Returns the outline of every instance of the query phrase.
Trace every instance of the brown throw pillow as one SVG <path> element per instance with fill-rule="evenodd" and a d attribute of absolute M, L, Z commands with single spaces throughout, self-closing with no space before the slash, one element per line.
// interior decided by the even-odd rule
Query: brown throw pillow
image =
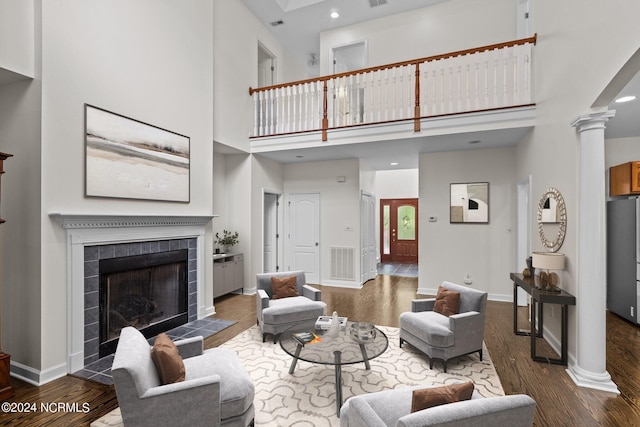
<path fill-rule="evenodd" d="M 467 400 L 470 400 L 474 389 L 474 384 L 471 380 L 467 382 L 436 387 L 414 390 L 412 396 L 412 404 L 411 413 L 444 404 Z"/>
<path fill-rule="evenodd" d="M 160 333 L 155 339 L 151 352 L 151 356 L 156 368 L 162 384 L 169 384 L 185 380 L 185 367 L 182 359 L 174 342 L 164 333 Z"/>
<path fill-rule="evenodd" d="M 442 286 L 439 286 L 433 311 L 434 311 L 448 317 L 454 314 L 458 313 L 460 302 L 460 292 L 451 291 Z"/>
<path fill-rule="evenodd" d="M 286 277 L 272 277 L 271 279 L 273 296 L 272 297 L 273 299 L 277 299 L 289 297 L 299 296 L 297 288 L 297 280 L 296 276 L 290 276 Z"/>

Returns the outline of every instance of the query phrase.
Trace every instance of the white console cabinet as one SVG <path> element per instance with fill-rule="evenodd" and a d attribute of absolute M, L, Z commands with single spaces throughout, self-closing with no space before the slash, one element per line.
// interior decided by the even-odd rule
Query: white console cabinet
<path fill-rule="evenodd" d="M 218 297 L 243 288 L 244 286 L 244 275 L 243 254 L 236 254 L 229 253 L 225 254 L 213 254 L 213 280 L 214 298 Z"/>

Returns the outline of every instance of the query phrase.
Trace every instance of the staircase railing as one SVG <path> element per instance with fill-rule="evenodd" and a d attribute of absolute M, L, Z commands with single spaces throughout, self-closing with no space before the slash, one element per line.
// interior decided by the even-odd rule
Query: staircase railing
<path fill-rule="evenodd" d="M 439 116 L 531 105 L 533 101 L 531 86 L 531 55 L 536 35 L 528 38 L 359 70 L 260 88 L 249 88 L 249 94 L 253 97 L 254 107 L 252 138 L 320 131 L 325 142 L 329 130 L 358 126 L 413 120 L 415 132 L 421 131 L 421 119 Z"/>

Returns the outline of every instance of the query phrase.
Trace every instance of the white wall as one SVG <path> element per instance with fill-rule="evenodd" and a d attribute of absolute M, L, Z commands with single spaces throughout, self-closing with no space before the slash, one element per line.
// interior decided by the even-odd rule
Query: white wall
<path fill-rule="evenodd" d="M 2 196 L 0 216 L 8 222 L 0 226 L 0 271 L 2 328 L 0 346 L 6 352 L 12 354 L 12 358 L 30 366 L 39 366 L 41 314 L 39 310 L 41 299 L 40 285 L 41 267 L 40 239 L 41 187 L 40 107 L 41 95 L 41 81 L 37 79 L 20 81 L 0 87 L 0 151 L 14 155 L 4 162 L 5 173 L 2 177 Z"/>
<path fill-rule="evenodd" d="M 35 58 L 36 54 L 35 45 L 35 26 L 36 8 L 34 4 L 34 0 L 0 0 L 0 67 L 28 77 L 35 77 Z"/>
<path fill-rule="evenodd" d="M 246 7 L 240 0 L 217 0 L 213 2 L 214 12 L 213 30 L 214 34 L 214 70 L 213 77 L 216 90 L 214 101 L 214 140 L 249 153 L 249 136 L 252 129 L 253 111 L 253 101 L 248 92 L 250 87 L 257 87 L 258 77 L 258 42 L 262 43 L 277 59 L 277 82 L 283 82 L 304 79 L 307 75 L 303 68 L 293 60 L 281 45 Z"/>
<path fill-rule="evenodd" d="M 345 160 L 315 162 L 288 164 L 284 166 L 284 188 L 286 196 L 295 193 L 320 193 L 320 251 L 321 267 L 320 278 L 322 284 L 330 284 L 343 285 L 329 280 L 331 268 L 330 261 L 330 247 L 354 247 L 357 254 L 360 247 L 360 203 L 359 160 L 355 159 Z M 360 263 L 356 262 L 355 272 L 356 281 L 345 286 L 359 286 L 357 280 L 360 276 Z M 337 176 L 346 176 L 346 181 L 342 183 L 337 182 Z M 285 266 L 290 262 L 285 251 Z M 352 227 L 350 231 L 345 231 L 346 226 Z M 285 214 L 285 228 L 287 217 Z"/>
<path fill-rule="evenodd" d="M 580 0 L 570 0 L 561 2 L 532 2 L 533 30 L 538 35 L 533 64 L 534 68 L 533 80 L 536 103 L 537 124 L 534 130 L 528 134 L 518 146 L 516 160 L 518 181 L 531 174 L 533 178 L 532 193 L 534 207 L 545 189 L 553 186 L 563 194 L 567 208 L 567 229 L 565 241 L 560 251 L 566 254 L 566 263 L 562 279 L 563 288 L 580 299 L 579 279 L 577 275 L 578 165 L 578 136 L 570 124 L 578 115 L 588 112 L 594 101 L 632 54 L 637 50 L 640 31 L 636 17 L 640 15 L 640 3 L 632 0 L 616 1 L 616 7 L 599 2 L 591 2 L 587 8 Z M 545 326 L 555 337 L 560 338 L 560 318 L 558 310 L 551 309 L 545 317 Z M 569 354 L 575 353 L 576 348 L 577 326 L 575 322 L 575 310 L 569 310 Z M 544 250 L 539 239 L 535 221 L 533 221 L 531 231 L 533 251 Z"/>
<path fill-rule="evenodd" d="M 252 212 L 251 218 L 252 224 L 251 255 L 251 263 L 249 271 L 250 279 L 246 281 L 246 285 L 250 293 L 255 290 L 256 284 L 255 278 L 256 274 L 264 272 L 263 258 L 264 248 L 264 200 L 263 196 L 265 192 L 284 195 L 284 168 L 282 164 L 259 156 L 252 156 L 251 194 Z M 280 237 L 279 257 L 281 266 L 284 254 L 284 231 L 283 227 L 284 211 L 283 196 L 280 200 L 280 206 L 278 210 L 280 229 Z"/>
<path fill-rule="evenodd" d="M 454 0 L 415 10 L 321 33 L 320 58 L 320 71 L 322 75 L 331 74 L 330 51 L 332 47 L 366 39 L 368 44 L 368 53 L 369 67 L 419 58 L 507 41 L 516 39 L 516 2 L 512 0 Z"/>
<path fill-rule="evenodd" d="M 118 214 L 209 215 L 212 211 L 212 177 L 213 57 L 213 10 L 211 2 L 204 0 L 189 0 L 178 3 L 167 0 L 88 2 L 77 0 L 42 2 L 42 81 L 42 250 L 41 307 L 15 305 L 15 310 L 40 310 L 43 321 L 39 330 L 30 331 L 35 335 L 40 334 L 42 348 L 40 369 L 47 370 L 65 364 L 67 323 L 66 290 L 65 232 L 47 215 L 51 213 Z M 84 103 L 88 103 L 135 119 L 189 136 L 191 143 L 191 200 L 190 204 L 95 198 L 84 198 Z M 212 266 L 207 264 L 207 294 L 211 292 Z M 210 253 L 212 248 L 209 229 L 206 250 Z M 13 345 L 20 348 L 26 344 L 17 340 Z"/>
<path fill-rule="evenodd" d="M 516 185 L 515 148 L 500 148 L 424 154 L 420 155 L 420 172 L 419 289 L 434 294 L 441 281 L 447 281 L 462 284 L 468 273 L 472 279 L 471 287 L 488 292 L 491 299 L 511 300 L 512 284 L 508 276 L 514 265 L 515 243 L 515 203 Z M 451 224 L 449 215 L 450 207 L 450 183 L 489 182 L 489 224 Z M 436 222 L 427 222 L 429 216 L 438 217 Z"/>
<path fill-rule="evenodd" d="M 375 192 L 379 199 L 402 198 L 418 198 L 419 194 L 419 169 L 400 169 L 398 170 L 391 170 L 377 171 L 375 177 Z"/>

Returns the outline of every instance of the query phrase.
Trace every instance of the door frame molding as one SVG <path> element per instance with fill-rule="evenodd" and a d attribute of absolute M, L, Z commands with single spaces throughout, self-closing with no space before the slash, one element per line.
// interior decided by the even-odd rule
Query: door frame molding
<path fill-rule="evenodd" d="M 262 209 L 261 246 L 262 250 L 261 265 L 260 271 L 264 272 L 265 267 L 264 262 L 264 247 L 265 243 L 264 236 L 266 216 L 265 211 L 265 196 L 268 194 L 276 196 L 276 201 L 277 205 L 276 210 L 276 214 L 277 232 L 279 236 L 276 240 L 276 268 L 280 267 L 284 260 L 282 238 L 284 225 L 283 220 L 283 211 L 280 207 L 283 196 L 281 192 L 273 191 L 263 188 L 262 191 Z"/>

